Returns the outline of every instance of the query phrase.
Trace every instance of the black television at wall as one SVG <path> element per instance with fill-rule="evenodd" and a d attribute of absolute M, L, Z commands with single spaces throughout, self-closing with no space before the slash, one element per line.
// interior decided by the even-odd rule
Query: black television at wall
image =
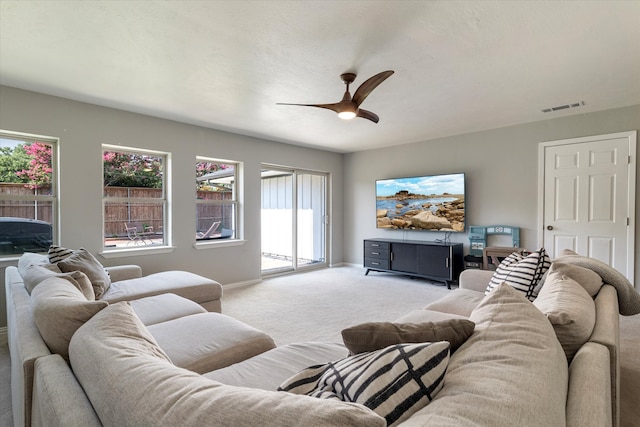
<path fill-rule="evenodd" d="M 403 230 L 450 232 L 464 232 L 466 215 L 465 206 L 465 173 L 451 173 L 449 174 L 427 175 L 412 177 L 384 179 L 376 180 L 376 228 Z"/>

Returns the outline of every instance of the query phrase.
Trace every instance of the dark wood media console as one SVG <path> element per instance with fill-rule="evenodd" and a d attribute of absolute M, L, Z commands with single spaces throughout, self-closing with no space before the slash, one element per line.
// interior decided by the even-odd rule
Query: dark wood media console
<path fill-rule="evenodd" d="M 447 243 L 423 241 L 388 239 L 365 239 L 364 244 L 364 267 L 367 268 L 366 275 L 371 271 L 390 272 L 425 278 L 446 283 L 449 290 L 452 281 L 457 281 L 459 275 L 463 269 L 463 245 L 459 243 Z"/>

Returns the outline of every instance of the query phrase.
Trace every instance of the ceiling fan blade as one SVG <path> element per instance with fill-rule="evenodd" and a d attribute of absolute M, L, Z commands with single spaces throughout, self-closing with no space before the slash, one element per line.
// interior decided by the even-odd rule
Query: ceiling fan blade
<path fill-rule="evenodd" d="M 325 104 L 304 104 L 284 103 L 275 103 L 278 105 L 285 105 L 300 106 L 304 106 L 322 108 L 331 110 L 335 112 L 339 112 L 339 103 Z"/>
<path fill-rule="evenodd" d="M 380 84 L 394 73 L 391 69 L 377 74 L 373 76 L 360 85 L 353 96 L 352 101 L 356 103 L 359 106 L 374 89 Z"/>
<path fill-rule="evenodd" d="M 359 117 L 367 119 L 375 123 L 378 123 L 379 119 L 378 115 L 370 111 L 362 109 L 358 109 L 357 117 Z"/>

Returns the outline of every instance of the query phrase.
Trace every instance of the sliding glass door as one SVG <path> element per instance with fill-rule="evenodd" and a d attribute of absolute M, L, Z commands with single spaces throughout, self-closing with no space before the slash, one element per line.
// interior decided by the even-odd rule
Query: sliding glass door
<path fill-rule="evenodd" d="M 262 274 L 271 274 L 319 266 L 326 265 L 327 253 L 326 239 L 327 233 L 327 174 L 322 173 L 267 166 L 263 166 L 261 183 L 262 211 Z"/>

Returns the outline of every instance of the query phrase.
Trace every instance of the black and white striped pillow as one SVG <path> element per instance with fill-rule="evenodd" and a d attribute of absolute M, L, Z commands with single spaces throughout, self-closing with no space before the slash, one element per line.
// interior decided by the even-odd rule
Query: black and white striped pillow
<path fill-rule="evenodd" d="M 359 354 L 325 364 L 306 368 L 283 383 L 277 390 L 321 398 L 335 399 L 363 404 L 386 419 L 388 426 L 397 425 L 428 404 L 441 388 L 449 359 L 449 343 L 445 341 L 431 343 L 407 344 L 393 345 L 377 351 Z"/>
<path fill-rule="evenodd" d="M 51 245 L 48 251 L 48 256 L 50 264 L 56 264 L 56 263 L 65 259 L 72 255 L 74 252 L 73 250 L 55 245 Z"/>
<path fill-rule="evenodd" d="M 543 247 L 537 251 L 533 252 L 526 256 L 518 252 L 513 253 L 504 259 L 496 269 L 486 289 L 485 294 L 489 294 L 493 289 L 503 283 L 507 283 L 515 289 L 525 293 L 526 297 L 531 301 L 535 300 L 537 294 L 535 290 L 550 265 L 550 259 Z"/>

